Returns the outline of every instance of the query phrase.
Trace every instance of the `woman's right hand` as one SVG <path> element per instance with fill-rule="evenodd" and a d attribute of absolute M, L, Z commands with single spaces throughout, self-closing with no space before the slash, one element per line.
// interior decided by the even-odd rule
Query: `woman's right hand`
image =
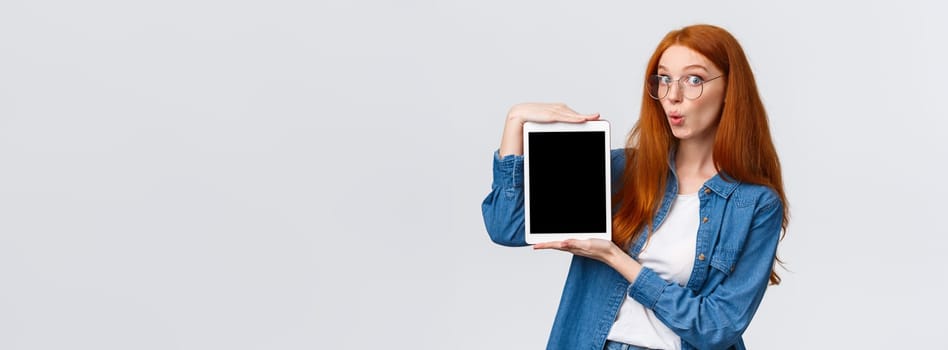
<path fill-rule="evenodd" d="M 592 120 L 596 120 L 601 116 L 597 113 L 589 114 L 580 114 L 562 103 L 523 103 L 512 106 L 508 113 L 499 152 L 500 158 L 512 154 L 519 155 L 523 153 L 522 129 L 525 122 L 539 122 L 543 123 L 558 122 L 580 123 Z"/>
<path fill-rule="evenodd" d="M 579 113 L 562 103 L 522 103 L 512 106 L 508 113 L 507 117 L 508 125 L 512 122 L 519 122 L 520 125 L 528 121 L 545 123 L 550 122 L 562 122 L 581 123 L 590 120 L 594 120 L 600 118 L 598 113 L 585 115 Z"/>

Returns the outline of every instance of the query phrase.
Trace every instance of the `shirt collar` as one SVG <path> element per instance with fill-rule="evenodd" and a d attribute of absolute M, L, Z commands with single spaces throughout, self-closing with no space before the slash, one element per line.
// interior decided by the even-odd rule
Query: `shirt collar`
<path fill-rule="evenodd" d="M 740 182 L 723 172 L 719 172 L 710 179 L 706 181 L 700 191 L 706 188 L 724 198 L 728 198 L 738 186 Z M 678 183 L 675 162 L 675 157 L 677 149 L 673 148 L 669 153 L 669 157 L 668 162 L 671 175 L 671 180 L 668 185 L 669 189 L 675 191 L 677 194 Z"/>

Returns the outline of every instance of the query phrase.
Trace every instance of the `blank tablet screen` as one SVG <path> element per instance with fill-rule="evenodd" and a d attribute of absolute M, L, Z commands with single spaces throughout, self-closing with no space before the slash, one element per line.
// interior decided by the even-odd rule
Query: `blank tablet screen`
<path fill-rule="evenodd" d="M 606 202 L 606 153 L 604 149 L 606 133 L 597 131 L 583 132 L 532 132 L 528 134 L 530 165 L 529 177 L 530 187 L 530 228 L 533 233 L 591 233 L 606 232 Z"/>

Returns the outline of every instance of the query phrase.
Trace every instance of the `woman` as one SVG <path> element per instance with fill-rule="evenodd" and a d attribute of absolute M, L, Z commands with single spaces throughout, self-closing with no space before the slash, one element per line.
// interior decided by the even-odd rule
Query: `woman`
<path fill-rule="evenodd" d="M 569 240 L 538 244 L 533 249 L 556 249 L 574 254 L 547 348 L 553 349 L 745 349 L 741 336 L 761 301 L 769 282 L 777 285 L 781 279 L 773 272 L 778 242 L 788 220 L 787 202 L 782 183 L 779 161 L 770 136 L 766 114 L 746 57 L 736 39 L 723 29 L 708 25 L 694 25 L 667 33 L 648 62 L 640 116 L 628 138 L 627 149 L 612 151 L 614 189 L 613 240 Z M 598 114 L 580 114 L 562 104 L 527 103 L 513 106 L 508 114 L 500 148 L 495 156 L 493 188 L 481 206 L 490 239 L 504 246 L 524 246 L 523 201 L 522 165 L 522 126 L 524 122 L 583 122 L 599 118 Z"/>

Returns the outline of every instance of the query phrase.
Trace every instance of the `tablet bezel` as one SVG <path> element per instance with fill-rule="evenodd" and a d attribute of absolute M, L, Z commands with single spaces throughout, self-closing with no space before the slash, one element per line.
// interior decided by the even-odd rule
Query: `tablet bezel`
<path fill-rule="evenodd" d="M 525 239 L 527 244 L 532 244 L 570 239 L 583 239 L 596 238 L 612 240 L 611 164 L 611 148 L 610 123 L 605 120 L 595 120 L 582 123 L 567 123 L 563 122 L 545 123 L 525 122 L 523 130 L 524 180 L 524 211 Z M 606 209 L 603 215 L 606 222 L 606 231 L 593 233 L 531 233 L 530 216 L 530 161 L 529 134 L 534 132 L 604 132 L 604 141 L 603 148 L 605 163 L 605 189 Z"/>

